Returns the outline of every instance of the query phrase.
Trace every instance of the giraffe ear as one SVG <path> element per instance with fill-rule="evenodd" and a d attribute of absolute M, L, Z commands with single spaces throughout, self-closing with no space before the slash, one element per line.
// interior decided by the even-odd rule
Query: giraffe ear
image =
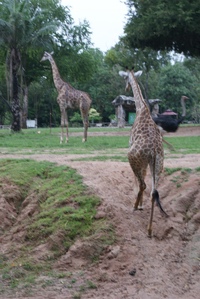
<path fill-rule="evenodd" d="M 142 71 L 141 70 L 135 73 L 134 74 L 135 77 L 140 77 L 142 75 Z"/>
<path fill-rule="evenodd" d="M 128 73 L 123 71 L 119 71 L 119 75 L 125 79 L 128 77 Z"/>

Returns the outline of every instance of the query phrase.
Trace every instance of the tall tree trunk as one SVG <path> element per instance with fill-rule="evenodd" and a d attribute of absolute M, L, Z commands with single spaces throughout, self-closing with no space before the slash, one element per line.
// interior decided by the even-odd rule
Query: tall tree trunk
<path fill-rule="evenodd" d="M 25 129 L 27 128 L 26 119 L 27 121 L 28 111 L 28 86 L 25 86 L 23 90 L 23 102 L 21 114 L 21 126 L 24 130 Z"/>
<path fill-rule="evenodd" d="M 19 93 L 18 82 L 17 78 L 17 74 L 15 70 L 13 68 L 13 95 L 11 101 L 11 110 L 13 117 L 13 121 L 11 127 L 12 130 L 16 132 L 19 132 L 21 130 L 20 113 L 20 108 Z"/>
<path fill-rule="evenodd" d="M 124 128 L 125 126 L 125 111 L 122 105 L 119 105 L 117 111 L 118 127 L 119 128 Z"/>
<path fill-rule="evenodd" d="M 11 127 L 12 131 L 18 132 L 21 130 L 20 111 L 21 110 L 20 105 L 19 94 L 18 77 L 17 77 L 21 62 L 20 55 L 19 51 L 15 48 L 13 48 L 10 53 L 9 62 L 10 60 L 9 67 L 10 92 L 11 112 L 13 117 L 13 121 Z"/>

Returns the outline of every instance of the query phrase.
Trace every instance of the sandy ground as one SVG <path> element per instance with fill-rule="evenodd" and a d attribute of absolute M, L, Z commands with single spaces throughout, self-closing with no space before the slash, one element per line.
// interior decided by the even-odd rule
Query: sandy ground
<path fill-rule="evenodd" d="M 200 173 L 194 170 L 200 166 L 200 155 L 179 155 L 175 153 L 166 151 L 164 167 L 174 168 L 175 167 L 190 168 L 194 171 L 188 172 L 184 170 L 168 175 L 164 172 L 160 180 L 159 190 L 162 206 L 169 216 L 168 218 L 161 215 L 159 209 L 155 208 L 153 227 L 153 238 L 147 238 L 147 228 L 150 212 L 150 204 L 149 197 L 151 185 L 149 172 L 146 181 L 148 186 L 145 192 L 143 211 L 133 211 L 134 198 L 137 193 L 137 185 L 129 164 L 124 162 L 100 162 L 92 161 L 82 162 L 72 161 L 73 156 L 64 157 L 60 155 L 31 155 L 31 158 L 38 160 L 46 160 L 75 168 L 83 177 L 84 183 L 103 200 L 96 217 L 105 217 L 111 222 L 115 229 L 117 238 L 115 244 L 106 249 L 97 263 L 89 264 L 83 253 L 85 244 L 78 240 L 75 244 L 55 265 L 55 269 L 60 269 L 77 273 L 82 272 L 88 281 L 93 281 L 96 287 L 80 293 L 66 287 L 64 279 L 57 280 L 54 285 L 42 288 L 40 284 L 36 285 L 31 295 L 27 295 L 24 290 L 16 292 L 9 292 L 5 295 L 0 295 L 0 299 L 14 298 L 51 299 L 71 299 L 75 298 L 88 299 L 92 298 L 99 299 L 159 299 L 163 298 L 172 299 L 198 299 L 200 292 L 200 207 Z M 176 136 L 200 135 L 199 129 L 180 128 Z M 14 156 L 6 155 L 7 157 L 23 158 L 23 155 Z M 0 158 L 6 158 L 3 154 Z"/>

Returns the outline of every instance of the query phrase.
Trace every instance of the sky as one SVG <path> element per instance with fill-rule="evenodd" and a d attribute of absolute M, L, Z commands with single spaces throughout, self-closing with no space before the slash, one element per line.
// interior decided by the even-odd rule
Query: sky
<path fill-rule="evenodd" d="M 126 15 L 128 10 L 127 6 L 123 2 L 123 0 L 97 0 L 99 1 L 91 0 L 61 0 L 61 4 L 64 6 L 70 6 L 71 15 L 77 25 L 85 19 L 89 22 L 92 33 L 91 38 L 94 47 L 99 49 L 104 52 L 108 50 L 113 46 L 119 41 L 119 36 L 123 36 L 123 29 L 126 23 Z"/>

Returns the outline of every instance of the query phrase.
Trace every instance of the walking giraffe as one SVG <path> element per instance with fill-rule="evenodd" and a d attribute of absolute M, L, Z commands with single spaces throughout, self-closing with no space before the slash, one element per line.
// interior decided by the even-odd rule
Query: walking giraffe
<path fill-rule="evenodd" d="M 143 97 L 139 86 L 136 80 L 136 76 L 140 76 L 142 72 L 140 71 L 134 74 L 134 70 L 124 72 L 120 70 L 119 75 L 125 79 L 126 85 L 126 90 L 131 87 L 134 95 L 135 104 L 136 108 L 136 118 L 131 130 L 130 141 L 130 148 L 128 154 L 128 159 L 131 167 L 134 173 L 138 180 L 139 184 L 139 190 L 136 201 L 134 205 L 135 210 L 139 209 L 143 209 L 142 202 L 143 204 L 143 193 L 146 188 L 145 179 L 147 168 L 149 164 L 152 178 L 151 205 L 151 209 L 150 218 L 148 226 L 148 236 L 151 237 L 152 235 L 152 227 L 154 208 L 155 200 L 163 214 L 167 215 L 163 209 L 160 202 L 158 192 L 156 188 L 158 183 L 159 177 L 163 169 L 164 152 L 163 150 L 162 137 L 159 129 L 154 122 L 150 114 L 149 109 Z"/>
<path fill-rule="evenodd" d="M 66 142 L 68 142 L 68 120 L 67 109 L 74 109 L 79 108 L 80 110 L 83 122 L 84 130 L 84 136 L 82 141 L 85 142 L 87 139 L 87 133 L 89 122 L 88 117 L 90 106 L 92 101 L 88 94 L 85 92 L 78 90 L 74 88 L 68 83 L 62 80 L 59 73 L 57 66 L 52 56 L 52 54 L 45 52 L 41 60 L 42 61 L 49 60 L 50 63 L 52 68 L 53 77 L 54 83 L 58 93 L 57 101 L 59 105 L 61 114 L 61 132 L 60 143 L 64 142 L 63 141 L 64 127 L 66 127 Z"/>

